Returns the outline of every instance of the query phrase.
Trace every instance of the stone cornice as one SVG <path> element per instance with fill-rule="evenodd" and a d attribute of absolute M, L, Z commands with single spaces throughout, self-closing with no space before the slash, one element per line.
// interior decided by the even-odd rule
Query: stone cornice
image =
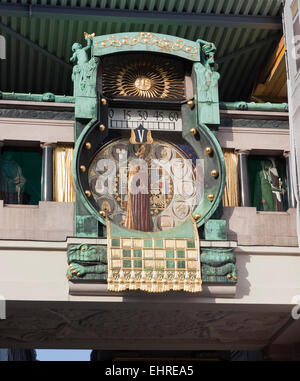
<path fill-rule="evenodd" d="M 14 118 L 0 118 L 0 141 L 10 140 L 27 141 L 35 141 L 56 143 L 60 142 L 65 143 L 74 143 L 74 134 L 73 130 L 75 121 L 71 120 L 36 119 Z"/>

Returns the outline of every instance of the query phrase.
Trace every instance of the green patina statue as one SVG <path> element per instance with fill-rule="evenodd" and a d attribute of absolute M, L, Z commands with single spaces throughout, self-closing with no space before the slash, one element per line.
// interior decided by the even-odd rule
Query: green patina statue
<path fill-rule="evenodd" d="M 107 275 L 107 257 L 106 255 L 107 249 L 105 246 L 97 245 L 90 245 L 83 244 L 79 245 L 73 245 L 68 248 L 68 261 L 69 267 L 67 273 L 67 279 L 76 279 L 80 278 L 102 280 L 106 279 Z"/>
<path fill-rule="evenodd" d="M 214 43 L 198 39 L 197 42 L 200 45 L 203 58 L 202 62 L 206 68 L 210 69 L 213 64 L 214 66 L 215 61 L 214 60 L 214 56 L 216 49 L 216 47 Z"/>
<path fill-rule="evenodd" d="M 92 41 L 94 34 L 89 34 L 85 33 L 85 38 L 87 41 L 87 46 L 83 47 L 82 46 L 81 44 L 76 42 L 72 46 L 72 51 L 74 52 L 70 60 L 73 63 L 77 61 L 76 65 L 73 68 L 72 76 L 72 80 L 74 81 L 76 72 L 81 72 L 80 67 L 89 61 L 89 58 L 87 52 L 91 47 L 92 45 Z"/>

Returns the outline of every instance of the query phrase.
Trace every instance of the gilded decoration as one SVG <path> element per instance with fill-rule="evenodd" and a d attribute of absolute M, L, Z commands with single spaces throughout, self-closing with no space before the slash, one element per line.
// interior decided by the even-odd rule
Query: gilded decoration
<path fill-rule="evenodd" d="M 142 32 L 131 35 L 125 35 L 124 37 L 118 38 L 114 35 L 109 35 L 106 40 L 96 41 L 95 43 L 95 47 L 99 48 L 118 47 L 122 47 L 126 46 L 131 47 L 135 46 L 139 44 L 145 45 L 145 49 L 151 46 L 155 46 L 167 53 L 173 53 L 171 52 L 181 51 L 187 54 L 194 55 L 199 54 L 199 48 L 188 44 L 188 41 L 180 39 L 172 40 L 167 37 L 160 37 L 159 35 L 148 32 Z"/>
<path fill-rule="evenodd" d="M 140 235 L 136 237 L 128 235 L 122 236 L 118 227 L 107 219 L 108 239 L 107 253 L 108 271 L 107 284 L 110 291 L 140 290 L 150 292 L 164 292 L 172 290 L 176 291 L 197 292 L 202 292 L 202 287 L 200 257 L 200 243 L 196 223 L 191 216 L 182 225 L 181 230 L 186 232 L 186 237 L 174 238 L 169 237 L 168 234 L 159 237 L 155 236 L 147 236 Z"/>
<path fill-rule="evenodd" d="M 182 63 L 171 59 L 166 59 L 161 57 L 158 59 L 152 55 L 144 54 L 135 54 L 125 57 L 123 56 L 121 61 L 119 57 L 109 57 L 104 60 L 103 71 L 103 90 L 104 94 L 110 97 L 122 96 L 123 97 L 153 98 L 174 99 L 183 99 L 185 91 L 184 88 L 184 69 Z"/>

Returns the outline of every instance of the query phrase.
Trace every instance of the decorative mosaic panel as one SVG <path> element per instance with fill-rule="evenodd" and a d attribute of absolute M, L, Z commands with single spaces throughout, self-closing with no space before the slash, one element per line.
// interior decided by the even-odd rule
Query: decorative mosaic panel
<path fill-rule="evenodd" d="M 183 290 L 193 292 L 197 292 L 201 291 L 201 277 L 199 245 L 196 239 L 183 239 L 145 238 L 133 238 L 111 237 L 108 244 L 111 254 L 108 263 L 110 274 L 108 281 L 109 288 L 115 291 L 121 291 L 125 289 L 129 289 L 133 290 L 138 289 L 155 292 L 162 292 L 170 290 Z"/>

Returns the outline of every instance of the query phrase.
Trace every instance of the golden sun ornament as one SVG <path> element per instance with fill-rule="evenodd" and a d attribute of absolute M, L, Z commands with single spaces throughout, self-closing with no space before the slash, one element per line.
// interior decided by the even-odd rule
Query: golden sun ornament
<path fill-rule="evenodd" d="M 115 58 L 104 61 L 103 80 L 103 88 L 104 94 L 110 97 L 124 97 L 153 98 L 184 99 L 184 79 L 180 71 L 180 64 L 173 62 L 169 59 L 159 59 L 145 55 L 139 56 L 135 56 L 119 58 L 117 62 Z"/>

